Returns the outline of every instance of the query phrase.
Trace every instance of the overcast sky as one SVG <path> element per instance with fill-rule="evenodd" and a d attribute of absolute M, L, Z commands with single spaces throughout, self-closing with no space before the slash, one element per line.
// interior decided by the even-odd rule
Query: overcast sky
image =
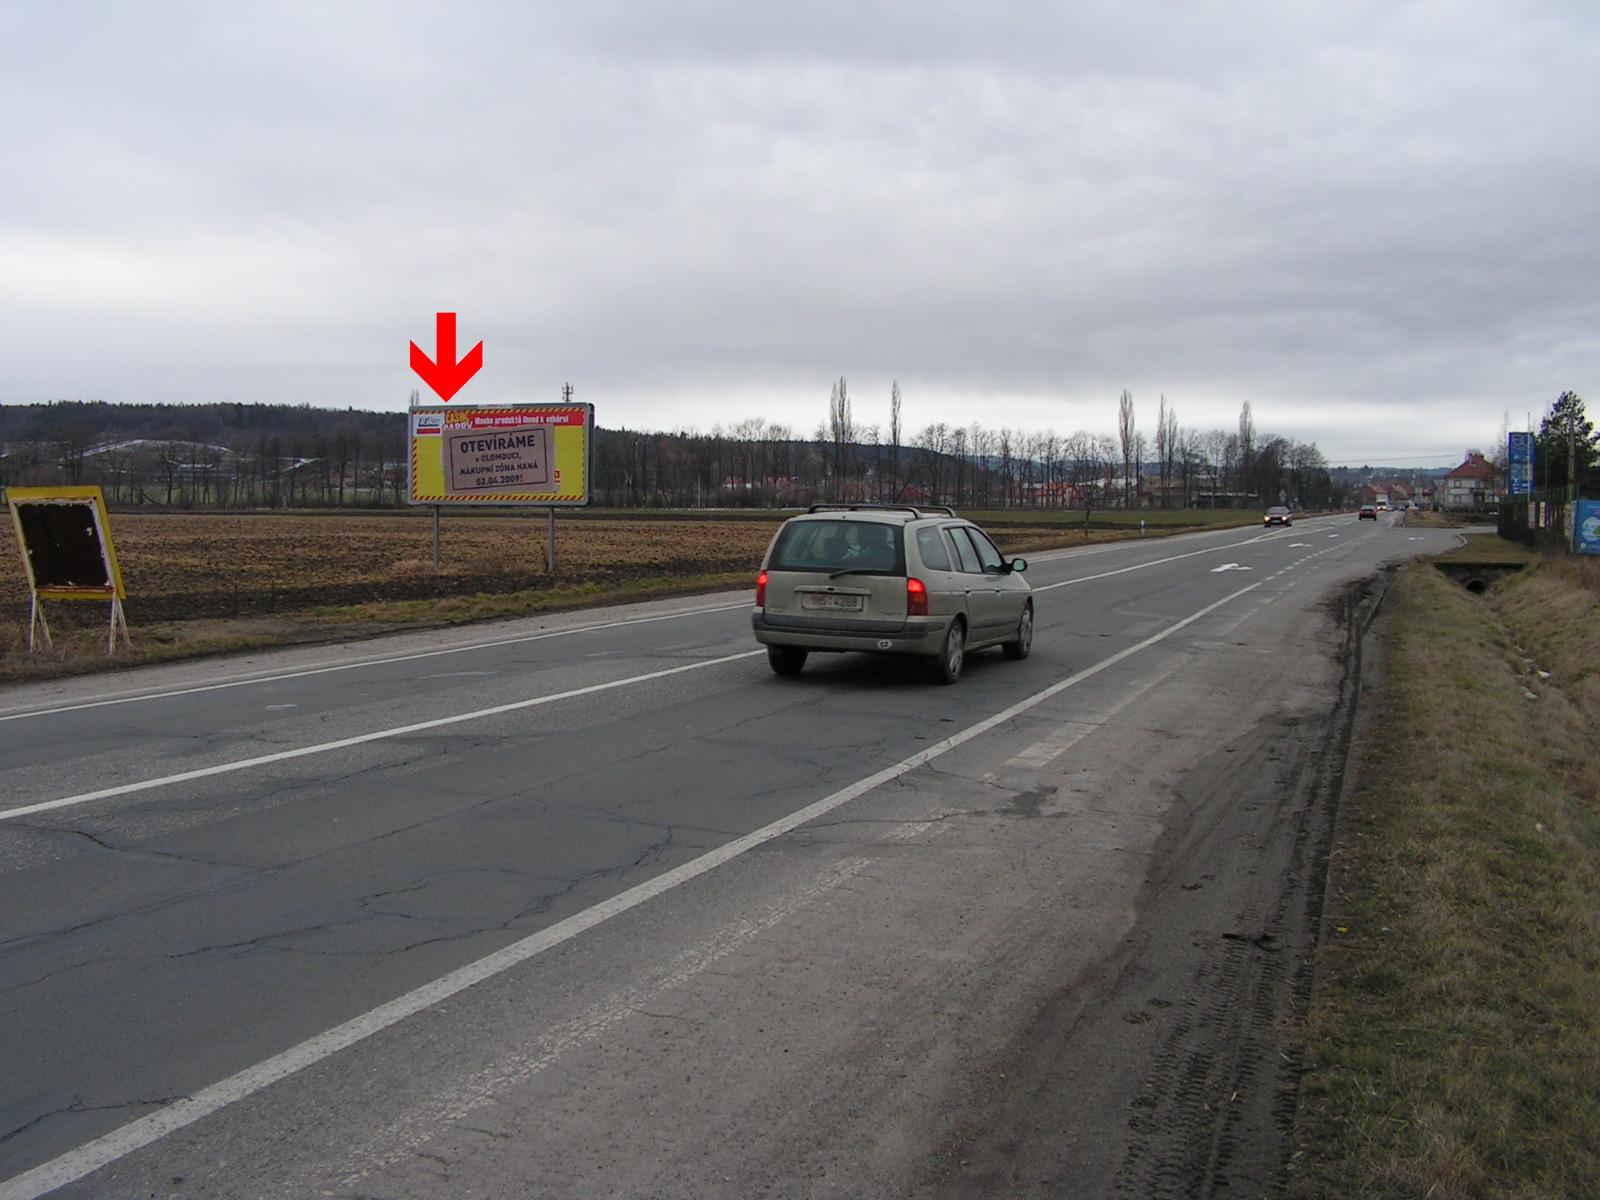
<path fill-rule="evenodd" d="M 1600 399 L 1600 5 L 1521 3 L 797 4 L 81 3 L 0 1 L 0 404 L 78 397 L 130 402 L 269 401 L 400 410 L 413 386 L 407 341 L 432 347 L 435 310 L 458 311 L 463 349 L 482 338 L 486 366 L 457 402 L 551 401 L 569 379 L 607 427 L 704 428 L 757 415 L 807 434 L 825 417 L 831 380 L 847 378 L 857 424 L 886 424 L 890 381 L 900 381 L 908 431 L 936 420 L 1113 433 L 1123 387 L 1148 431 L 1163 393 L 1187 425 L 1231 427 L 1248 399 L 1259 430 L 1317 442 L 1333 462 L 1449 461 L 1540 414 L 1563 388 Z"/>

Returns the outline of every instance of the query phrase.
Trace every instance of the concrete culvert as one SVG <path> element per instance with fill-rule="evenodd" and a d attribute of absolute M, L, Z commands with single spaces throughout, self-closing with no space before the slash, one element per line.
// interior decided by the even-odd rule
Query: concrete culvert
<path fill-rule="evenodd" d="M 1484 595 L 1492 584 L 1509 575 L 1513 575 L 1524 569 L 1527 564 L 1519 562 L 1459 563 L 1445 561 L 1433 563 L 1435 567 L 1476 595 Z"/>

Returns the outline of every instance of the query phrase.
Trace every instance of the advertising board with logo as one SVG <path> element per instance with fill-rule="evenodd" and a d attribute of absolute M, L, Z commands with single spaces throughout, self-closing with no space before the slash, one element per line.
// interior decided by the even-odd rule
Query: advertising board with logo
<path fill-rule="evenodd" d="M 410 412 L 410 503 L 431 505 L 526 504 L 557 507 L 586 505 L 590 499 L 593 405 L 570 403 L 552 406 L 415 408 Z"/>
<path fill-rule="evenodd" d="M 1575 505 L 1574 526 L 1574 548 L 1577 553 L 1588 555 L 1600 555 L 1600 500 L 1579 500 Z"/>
<path fill-rule="evenodd" d="M 1529 495 L 1533 490 L 1534 466 L 1534 435 L 1530 432 L 1510 432 L 1508 436 L 1508 492 L 1509 496 Z"/>

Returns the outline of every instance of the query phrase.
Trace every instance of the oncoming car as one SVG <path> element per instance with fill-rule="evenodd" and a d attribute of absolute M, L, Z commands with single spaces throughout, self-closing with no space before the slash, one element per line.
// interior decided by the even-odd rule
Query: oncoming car
<path fill-rule="evenodd" d="M 1026 659 L 1032 647 L 1034 612 L 1024 559 L 1007 560 L 980 529 L 943 506 L 819 504 L 785 522 L 770 544 L 758 575 L 752 625 L 756 640 L 767 647 L 770 665 L 778 675 L 798 675 L 810 653 L 860 651 L 925 657 L 937 681 L 954 684 L 970 651 L 999 644 L 1010 659 Z"/>
<path fill-rule="evenodd" d="M 1292 527 L 1292 513 L 1288 507 L 1280 505 L 1270 507 L 1264 515 L 1263 520 L 1264 527 L 1279 525 L 1286 527 Z"/>
<path fill-rule="evenodd" d="M 1370 504 L 1366 504 L 1360 507 L 1358 514 L 1358 520 L 1371 519 L 1376 522 L 1378 519 L 1378 508 L 1374 505 Z"/>

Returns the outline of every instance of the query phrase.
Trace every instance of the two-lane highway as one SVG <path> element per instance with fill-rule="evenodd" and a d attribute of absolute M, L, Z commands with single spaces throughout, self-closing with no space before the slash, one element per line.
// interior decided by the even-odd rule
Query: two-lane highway
<path fill-rule="evenodd" d="M 1225 746 L 1326 713 L 1339 675 L 1329 596 L 1383 564 L 1448 545 L 1454 535 L 1329 517 L 1274 531 L 1233 530 L 1030 556 L 1037 615 L 1034 656 L 1019 664 L 981 653 L 955 688 L 930 687 L 914 664 L 856 656 L 814 656 L 798 679 L 773 677 L 750 636 L 745 593 L 333 648 L 8 690 L 0 702 L 0 1176 L 0 1198 L 65 1194 L 608 1194 L 894 1194 L 925 1178 L 957 1098 L 1041 1002 L 1113 960 L 1158 901 L 1151 879 L 1188 868 L 1172 840 L 1185 786 Z M 1078 1164 L 1086 1181 L 1125 1174 L 1127 1135 Z"/>

